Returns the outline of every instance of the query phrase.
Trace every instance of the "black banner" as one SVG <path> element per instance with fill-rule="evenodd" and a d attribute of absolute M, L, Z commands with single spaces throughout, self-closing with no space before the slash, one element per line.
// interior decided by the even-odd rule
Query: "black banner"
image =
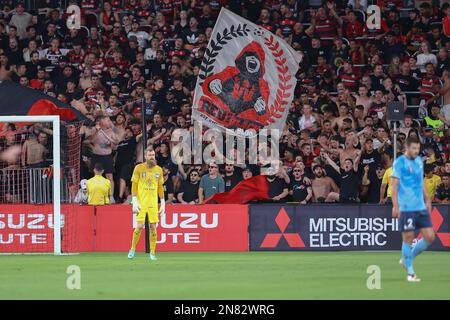
<path fill-rule="evenodd" d="M 391 207 L 376 205 L 310 205 L 306 206 L 289 204 L 284 205 L 276 204 L 256 204 L 250 206 L 250 250 L 255 251 L 334 251 L 357 250 L 399 250 L 401 246 L 401 235 L 398 228 L 398 220 L 391 217 Z M 437 234 L 436 239 L 429 249 L 437 251 L 450 251 L 450 206 L 441 205 L 433 207 L 431 215 L 433 226 Z"/>

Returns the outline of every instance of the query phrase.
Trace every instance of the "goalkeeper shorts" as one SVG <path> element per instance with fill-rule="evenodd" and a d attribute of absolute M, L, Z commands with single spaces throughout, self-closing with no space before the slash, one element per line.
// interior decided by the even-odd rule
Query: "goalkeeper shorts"
<path fill-rule="evenodd" d="M 150 209 L 140 210 L 136 218 L 137 223 L 139 223 L 144 224 L 146 215 L 148 215 L 148 220 L 150 224 L 152 224 L 159 223 L 158 210 L 157 208 L 153 209 L 154 208 Z"/>

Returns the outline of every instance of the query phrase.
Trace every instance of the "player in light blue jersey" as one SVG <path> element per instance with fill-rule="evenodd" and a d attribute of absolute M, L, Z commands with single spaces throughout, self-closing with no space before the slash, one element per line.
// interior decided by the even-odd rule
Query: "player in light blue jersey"
<path fill-rule="evenodd" d="M 406 269 L 407 273 L 407 280 L 411 282 L 417 282 L 421 280 L 416 276 L 413 267 L 413 262 L 416 256 L 426 249 L 434 240 L 435 236 L 430 216 L 431 208 L 431 200 L 428 195 L 423 179 L 423 162 L 420 156 L 418 156 L 420 149 L 420 141 L 416 138 L 409 137 L 406 142 L 406 149 L 404 154 L 396 159 L 393 165 L 393 169 L 391 178 L 392 184 L 392 197 L 393 205 L 392 214 L 393 218 L 399 218 L 399 228 L 402 233 L 403 244 L 402 245 L 402 262 Z M 412 245 L 415 235 L 415 230 L 420 230 L 422 237 L 415 245 Z"/>

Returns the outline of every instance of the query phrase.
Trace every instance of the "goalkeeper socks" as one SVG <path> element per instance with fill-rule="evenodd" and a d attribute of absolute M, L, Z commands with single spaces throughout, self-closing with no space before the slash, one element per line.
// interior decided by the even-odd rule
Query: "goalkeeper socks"
<path fill-rule="evenodd" d="M 142 230 L 140 230 L 136 228 L 133 233 L 132 243 L 131 247 L 131 251 L 135 251 L 141 235 Z"/>
<path fill-rule="evenodd" d="M 150 232 L 150 250 L 152 254 L 155 254 L 156 245 L 157 241 L 157 233 L 156 229 L 151 229 Z"/>
<path fill-rule="evenodd" d="M 413 269 L 413 255 L 411 247 L 411 245 L 404 242 L 403 241 L 402 248 L 402 256 L 403 262 L 406 268 L 408 274 L 411 275 L 415 274 L 414 270 Z"/>
<path fill-rule="evenodd" d="M 429 244 L 426 240 L 422 238 L 416 244 L 412 250 L 412 253 L 413 259 L 417 256 L 422 252 L 428 248 Z"/>

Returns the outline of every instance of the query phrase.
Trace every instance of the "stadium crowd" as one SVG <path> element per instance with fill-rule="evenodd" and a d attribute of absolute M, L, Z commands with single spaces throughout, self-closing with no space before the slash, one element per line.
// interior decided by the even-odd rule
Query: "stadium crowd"
<path fill-rule="evenodd" d="M 224 6 L 284 38 L 301 56 L 294 99 L 280 141 L 281 164 L 278 171 L 268 177 L 271 199 L 278 202 L 356 202 L 385 203 L 390 200 L 389 180 L 394 155 L 393 126 L 387 119 L 387 103 L 398 100 L 405 106 L 405 120 L 398 122 L 397 151 L 401 154 L 407 137 L 417 137 L 421 140 L 427 189 L 435 202 L 450 203 L 450 7 L 447 1 L 387 1 L 347 0 L 326 1 L 198 0 L 82 0 L 65 2 L 79 5 L 82 13 L 81 29 L 69 29 L 66 24 L 67 14 L 58 1 L 36 0 L 31 10 L 19 1 L 1 1 L 0 24 L 0 77 L 41 91 L 73 106 L 83 113 L 94 124 L 81 126 L 82 148 L 80 163 L 81 179 L 92 177 L 92 169 L 99 162 L 114 191 L 114 200 L 120 203 L 130 198 L 130 179 L 135 164 L 143 161 L 143 133 L 155 150 L 158 164 L 163 167 L 167 203 L 200 203 L 214 193 L 231 190 L 238 182 L 260 174 L 260 166 L 227 164 L 177 165 L 171 161 L 171 134 L 175 128 L 191 129 L 192 98 L 201 62 L 220 8 Z M 21 163 L 11 164 L 29 168 L 41 165 L 48 147 L 36 147 L 48 144 L 50 130 L 39 124 L 27 129 L 31 133 L 23 147 Z M 367 28 L 366 8 L 372 3 L 380 6 L 382 15 L 380 29 Z M 2 128 L 3 145 L 14 145 L 16 128 L 12 125 Z M 140 124 L 143 110 L 148 120 L 144 129 Z"/>

